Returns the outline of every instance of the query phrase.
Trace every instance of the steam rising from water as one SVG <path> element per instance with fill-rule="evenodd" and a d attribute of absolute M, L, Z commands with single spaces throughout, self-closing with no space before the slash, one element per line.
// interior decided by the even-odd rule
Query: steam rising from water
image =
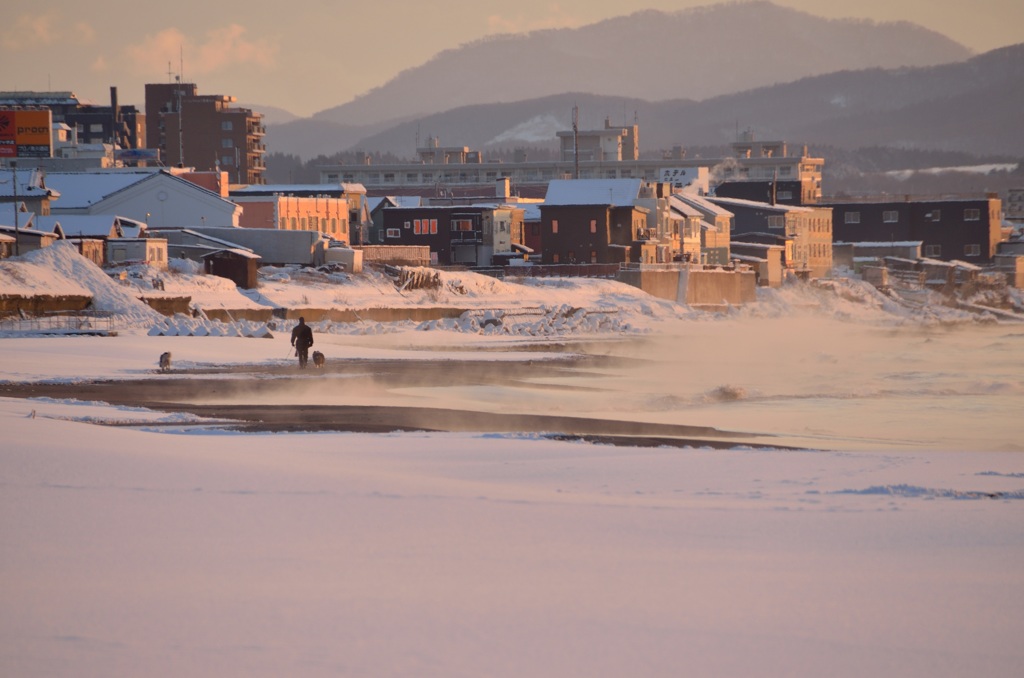
<path fill-rule="evenodd" d="M 1024 335 L 1014 326 L 986 324 L 892 326 L 798 313 L 783 317 L 716 317 L 660 322 L 650 334 L 623 336 L 590 344 L 569 344 L 565 347 L 596 358 L 575 363 L 507 356 L 478 352 L 462 353 L 459 360 L 406 363 L 403 370 L 379 372 L 372 362 L 342 374 L 310 373 L 288 380 L 258 380 L 245 392 L 210 393 L 210 401 L 261 404 L 388 405 L 474 411 L 561 415 L 702 426 L 778 435 L 780 443 L 834 448 L 1023 449 L 1016 423 L 1024 406 Z M 360 337 L 331 337 L 336 343 L 359 342 Z"/>

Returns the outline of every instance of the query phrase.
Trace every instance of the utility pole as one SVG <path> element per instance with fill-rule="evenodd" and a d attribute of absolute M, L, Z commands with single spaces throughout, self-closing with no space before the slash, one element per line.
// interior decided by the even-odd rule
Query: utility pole
<path fill-rule="evenodd" d="M 578 106 L 574 104 L 573 111 L 572 122 L 574 146 L 574 179 L 580 179 L 579 166 L 578 133 Z"/>
<path fill-rule="evenodd" d="M 17 162 L 13 160 L 10 163 L 12 171 L 12 185 L 14 204 L 15 247 L 15 256 L 20 256 L 20 243 L 19 216 L 17 186 L 18 181 L 17 172 Z"/>

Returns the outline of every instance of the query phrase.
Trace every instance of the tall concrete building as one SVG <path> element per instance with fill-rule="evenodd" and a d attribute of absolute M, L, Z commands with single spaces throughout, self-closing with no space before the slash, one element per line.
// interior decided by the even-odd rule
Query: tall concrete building
<path fill-rule="evenodd" d="M 163 164 L 170 166 L 189 166 L 201 171 L 226 171 L 233 184 L 264 184 L 266 147 L 263 141 L 266 132 L 262 115 L 249 109 L 233 106 L 236 98 L 224 95 L 200 95 L 194 83 L 175 82 L 163 84 L 147 84 L 145 88 L 145 103 L 147 119 L 147 148 L 159 149 Z"/>

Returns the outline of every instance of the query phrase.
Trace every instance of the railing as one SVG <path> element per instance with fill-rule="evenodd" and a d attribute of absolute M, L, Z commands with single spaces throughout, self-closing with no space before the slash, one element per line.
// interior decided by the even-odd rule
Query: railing
<path fill-rule="evenodd" d="M 117 330 L 112 313 L 99 311 L 83 312 L 70 315 L 58 314 L 27 318 L 9 317 L 0 319 L 0 332 L 39 333 L 66 334 L 106 334 Z"/>

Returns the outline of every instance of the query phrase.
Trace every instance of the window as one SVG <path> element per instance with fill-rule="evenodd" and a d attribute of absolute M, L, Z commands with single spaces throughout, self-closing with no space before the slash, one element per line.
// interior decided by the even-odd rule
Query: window
<path fill-rule="evenodd" d="M 408 230 L 409 229 L 411 228 L 411 222 L 409 221 L 405 221 L 404 224 L 404 228 Z"/>
<path fill-rule="evenodd" d="M 387 238 L 400 238 L 401 234 L 401 230 L 396 228 L 387 228 Z"/>
<path fill-rule="evenodd" d="M 981 256 L 981 248 L 980 244 L 969 244 L 964 246 L 964 250 L 965 256 Z"/>
<path fill-rule="evenodd" d="M 287 222 L 286 217 L 280 217 L 279 222 L 279 229 L 282 230 L 286 230 L 287 228 Z"/>
<path fill-rule="evenodd" d="M 597 251 L 592 250 L 591 253 L 590 263 L 598 263 L 598 256 Z"/>
<path fill-rule="evenodd" d="M 924 250 L 924 256 L 931 258 L 936 258 L 941 256 L 941 245 L 925 245 Z"/>
<path fill-rule="evenodd" d="M 473 224 L 471 219 L 452 219 L 451 224 L 451 231 L 473 231 Z"/>
<path fill-rule="evenodd" d="M 415 173 L 407 173 L 406 176 L 406 181 L 409 183 L 415 183 L 417 180 L 417 174 Z"/>
<path fill-rule="evenodd" d="M 413 231 L 415 235 L 421 235 L 421 220 L 416 218 L 413 222 Z"/>
<path fill-rule="evenodd" d="M 234 166 L 234 157 L 229 155 L 225 155 L 221 157 L 221 165 L 227 167 Z"/>
<path fill-rule="evenodd" d="M 551 223 L 552 227 L 552 233 L 557 235 L 558 231 L 558 221 L 553 219 Z"/>
<path fill-rule="evenodd" d="M 292 218 L 291 216 L 291 230 L 297 230 L 297 218 L 293 216 Z"/>
<path fill-rule="evenodd" d="M 785 227 L 785 217 L 781 215 L 772 215 L 768 217 L 768 229 L 781 229 Z"/>
<path fill-rule="evenodd" d="M 894 210 L 887 210 L 883 212 L 883 223 L 898 223 L 898 211 Z"/>
<path fill-rule="evenodd" d="M 844 224 L 860 224 L 860 211 L 851 211 L 844 214 Z"/>
<path fill-rule="evenodd" d="M 940 221 L 941 215 L 941 210 L 937 209 L 929 212 L 924 216 L 932 222 L 936 222 Z"/>
<path fill-rule="evenodd" d="M 590 223 L 590 231 L 593 235 L 597 233 L 597 221 L 595 220 L 591 220 Z"/>
<path fill-rule="evenodd" d="M 793 198 L 792 191 L 786 190 L 778 190 L 776 196 L 778 200 L 790 200 Z"/>
<path fill-rule="evenodd" d="M 552 263 L 556 264 L 560 263 L 560 259 L 559 254 L 556 253 L 552 255 Z"/>
<path fill-rule="evenodd" d="M 229 138 L 222 138 L 221 143 L 222 148 L 233 148 L 234 144 L 233 139 Z"/>
<path fill-rule="evenodd" d="M 102 123 L 91 123 L 89 132 L 94 133 L 103 133 L 103 127 Z"/>
<path fill-rule="evenodd" d="M 438 234 L 438 219 L 430 219 L 430 234 Z"/>
<path fill-rule="evenodd" d="M 221 127 L 222 131 L 233 131 L 233 122 L 229 120 L 225 120 L 221 122 Z"/>
<path fill-rule="evenodd" d="M 384 173 L 383 179 L 385 183 L 394 183 L 395 179 L 395 177 L 394 173 Z"/>
<path fill-rule="evenodd" d="M 980 221 L 980 209 L 964 209 L 964 221 Z"/>

